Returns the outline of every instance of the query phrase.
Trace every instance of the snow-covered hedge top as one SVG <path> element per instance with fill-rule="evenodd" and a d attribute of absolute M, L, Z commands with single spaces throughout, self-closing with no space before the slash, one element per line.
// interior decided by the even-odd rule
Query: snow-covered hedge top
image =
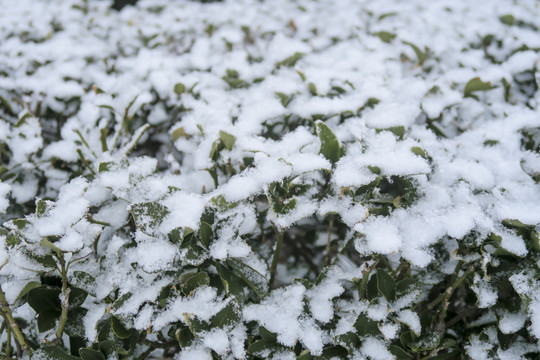
<path fill-rule="evenodd" d="M 536 1 L 407 1 L 299 0 L 199 2 L 146 0 L 115 13 L 108 2 L 75 0 L 37 1 L 4 1 L 0 15 L 0 218 L 1 314 L 3 318 L 0 354 L 60 359 L 138 358 L 161 354 L 179 359 L 335 359 L 531 359 L 538 356 L 540 333 L 540 72 L 540 7 Z"/>

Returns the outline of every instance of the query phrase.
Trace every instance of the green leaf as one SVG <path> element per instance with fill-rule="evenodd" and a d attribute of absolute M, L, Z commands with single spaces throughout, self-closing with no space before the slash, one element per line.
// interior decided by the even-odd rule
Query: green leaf
<path fill-rule="evenodd" d="M 199 238 L 202 244 L 207 248 L 209 248 L 214 236 L 212 227 L 207 222 L 201 221 L 200 227 L 199 230 Z"/>
<path fill-rule="evenodd" d="M 313 286 L 313 285 L 308 279 L 302 278 L 294 278 L 292 281 L 293 284 L 300 284 L 306 288 L 308 290 L 312 288 Z"/>
<path fill-rule="evenodd" d="M 42 257 L 40 256 L 32 256 L 33 259 L 44 266 L 52 268 L 56 268 L 57 266 L 57 264 L 53 256 L 51 255 L 47 255 Z"/>
<path fill-rule="evenodd" d="M 29 291 L 27 295 L 27 303 L 35 310 L 38 315 L 38 329 L 40 333 L 51 329 L 55 327 L 56 321 L 59 317 L 61 313 L 61 306 L 59 296 L 61 292 L 59 288 L 51 288 L 42 286 L 42 287 L 35 288 Z"/>
<path fill-rule="evenodd" d="M 264 327 L 263 326 L 259 326 L 259 334 L 262 338 L 264 340 L 276 342 L 277 340 L 277 334 L 274 333 L 268 330 Z"/>
<path fill-rule="evenodd" d="M 80 360 L 79 358 L 68 354 L 62 348 L 58 347 L 53 347 L 47 346 L 40 349 L 33 354 L 32 358 L 36 359 L 40 359 L 44 358 L 58 360 Z M 42 355 L 44 352 L 45 356 Z"/>
<path fill-rule="evenodd" d="M 514 16 L 510 14 L 505 14 L 507 15 L 504 15 L 499 18 L 502 23 L 506 25 L 511 26 L 514 24 L 515 20 Z"/>
<path fill-rule="evenodd" d="M 348 351 L 344 348 L 341 346 L 330 346 L 324 349 L 323 348 L 323 352 L 319 359 L 321 359 L 328 360 L 337 358 L 340 359 L 346 359 L 348 356 Z"/>
<path fill-rule="evenodd" d="M 116 300 L 115 300 L 111 306 L 111 311 L 113 311 L 113 312 L 119 309 L 125 302 L 131 298 L 133 294 L 131 293 L 126 293 L 121 296 Z"/>
<path fill-rule="evenodd" d="M 84 302 L 88 294 L 86 291 L 80 288 L 70 286 L 69 305 L 69 309 L 80 307 Z"/>
<path fill-rule="evenodd" d="M 169 210 L 163 205 L 156 201 L 148 202 L 132 204 L 130 211 L 138 228 L 143 232 L 148 235 L 153 235 L 161 224 L 166 216 L 169 214 Z"/>
<path fill-rule="evenodd" d="M 236 297 L 243 297 L 244 293 L 244 286 L 242 280 L 237 276 L 227 267 L 223 265 L 216 261 L 215 266 L 219 276 L 228 295 L 232 295 Z"/>
<path fill-rule="evenodd" d="M 250 344 L 247 349 L 248 353 L 255 355 L 260 354 L 266 354 L 268 350 L 269 351 L 272 352 L 278 350 L 279 350 L 279 346 L 276 343 L 276 342 L 264 340 L 259 340 Z"/>
<path fill-rule="evenodd" d="M 100 173 L 104 172 L 109 171 L 112 165 L 112 162 L 100 162 L 98 168 L 98 172 Z"/>
<path fill-rule="evenodd" d="M 225 147 L 227 149 L 231 151 L 236 141 L 236 137 L 226 132 L 222 131 L 219 132 L 220 138 L 220 139 Z"/>
<path fill-rule="evenodd" d="M 262 298 L 266 294 L 268 290 L 268 279 L 256 270 L 250 266 L 238 259 L 234 258 L 229 258 L 227 262 L 237 276 L 239 276 L 258 296 Z"/>
<path fill-rule="evenodd" d="M 461 353 L 458 351 L 455 351 L 451 352 L 442 354 L 438 354 L 432 357 L 430 357 L 430 360 L 456 360 L 461 358 Z"/>
<path fill-rule="evenodd" d="M 380 293 L 389 301 L 393 301 L 395 298 L 396 289 L 396 285 L 394 280 L 387 272 L 382 269 L 377 269 L 376 275 L 377 277 L 377 285 Z"/>
<path fill-rule="evenodd" d="M 380 334 L 380 331 L 378 327 L 376 322 L 370 319 L 365 315 L 361 314 L 357 319 L 354 325 L 354 326 L 357 330 L 359 336 L 367 336 L 372 335 L 374 336 Z"/>
<path fill-rule="evenodd" d="M 210 282 L 210 279 L 207 272 L 191 272 L 183 275 L 180 279 L 180 283 L 182 291 L 186 296 L 190 294 L 199 287 L 204 286 L 208 286 Z"/>
<path fill-rule="evenodd" d="M 82 308 L 77 306 L 77 308 L 68 310 L 68 317 L 64 331 L 68 335 L 77 342 L 77 338 L 83 338 L 85 335 L 84 318 L 88 312 L 87 309 Z M 86 341 L 80 346 L 82 347 L 86 346 Z M 76 356 L 77 352 L 74 353 Z"/>
<path fill-rule="evenodd" d="M 400 343 L 405 347 L 409 347 L 409 343 L 410 344 L 415 341 L 416 337 L 413 333 L 412 331 L 405 331 L 403 332 L 402 332 L 399 338 L 400 339 Z"/>
<path fill-rule="evenodd" d="M 175 333 L 175 337 L 182 348 L 190 346 L 194 338 L 193 334 L 189 328 L 183 324 L 181 324 L 179 329 L 177 329 Z"/>
<path fill-rule="evenodd" d="M 381 129 L 376 129 L 376 133 L 380 133 L 382 131 L 389 131 L 396 135 L 400 140 L 404 138 L 403 137 L 405 133 L 405 127 L 403 126 L 394 126 L 396 127 L 392 127 Z"/>
<path fill-rule="evenodd" d="M 99 343 L 99 350 L 108 358 L 112 355 L 116 353 L 118 353 L 118 348 L 116 342 L 113 340 L 106 340 Z"/>
<path fill-rule="evenodd" d="M 427 159 L 427 156 L 424 150 L 420 147 L 412 147 L 411 150 L 414 154 L 420 156 L 425 159 Z"/>
<path fill-rule="evenodd" d="M 26 284 L 17 297 L 16 300 L 17 301 L 19 300 L 29 293 L 33 289 L 41 287 L 41 284 L 37 282 L 31 281 Z"/>
<path fill-rule="evenodd" d="M 350 354 L 353 354 L 355 350 L 359 348 L 360 346 L 360 341 L 359 336 L 352 332 L 347 332 L 347 333 L 340 335 L 336 337 L 336 342 L 346 348 Z"/>
<path fill-rule="evenodd" d="M 176 83 L 174 86 L 174 92 L 178 95 L 180 95 L 185 92 L 186 88 L 184 84 L 182 83 Z"/>
<path fill-rule="evenodd" d="M 328 276 L 328 274 L 333 267 L 331 266 L 327 266 L 325 267 L 324 267 L 317 277 L 315 284 L 318 285 Z"/>
<path fill-rule="evenodd" d="M 387 13 L 382 14 L 378 17 L 378 21 L 380 21 L 384 19 L 385 18 L 397 15 L 399 14 L 396 12 L 389 12 Z"/>
<path fill-rule="evenodd" d="M 418 63 L 421 67 L 423 64 L 427 59 L 427 48 L 425 52 L 424 52 L 418 47 L 414 44 L 410 42 L 404 41 L 404 44 L 408 45 L 412 48 L 415 53 L 417 57 Z"/>
<path fill-rule="evenodd" d="M 280 100 L 283 107 L 285 107 L 289 104 L 292 99 L 292 95 L 290 96 L 287 95 L 281 92 L 275 92 L 275 95 L 279 97 Z"/>
<path fill-rule="evenodd" d="M 82 271 L 74 271 L 70 279 L 70 284 L 76 287 L 84 289 L 93 296 L 96 296 L 93 290 L 96 284 L 96 281 L 94 277 L 87 273 Z"/>
<path fill-rule="evenodd" d="M 338 140 L 334 133 L 329 129 L 327 125 L 320 121 L 316 123 L 316 130 L 321 143 L 321 145 L 319 153 L 323 155 L 326 159 L 330 160 L 334 165 L 339 159 L 340 149 L 340 145 Z"/>
<path fill-rule="evenodd" d="M 79 349 L 79 354 L 82 359 L 83 360 L 105 360 L 105 358 L 102 353 L 96 350 L 88 348 L 83 348 Z"/>
<path fill-rule="evenodd" d="M 192 136 L 188 134 L 187 134 L 182 126 L 179 126 L 171 133 L 171 137 L 173 141 L 174 142 L 180 138 L 183 138 L 181 137 L 188 139 Z"/>
<path fill-rule="evenodd" d="M 536 231 L 532 231 L 531 234 L 531 245 L 532 249 L 538 252 L 540 252 L 540 234 Z"/>
<path fill-rule="evenodd" d="M 115 335 L 116 336 L 121 339 L 125 339 L 129 338 L 130 334 L 130 332 L 123 324 L 118 317 L 113 315 L 112 317 L 111 315 L 111 323 L 112 329 Z"/>
<path fill-rule="evenodd" d="M 379 293 L 377 281 L 377 277 L 376 275 L 372 275 L 368 281 L 366 289 L 366 293 L 367 299 L 371 301 L 372 300 L 378 297 Z"/>
<path fill-rule="evenodd" d="M 226 306 L 215 315 L 212 318 L 209 325 L 213 328 L 217 328 L 228 327 L 233 325 L 237 323 L 239 319 L 239 307 L 235 301 L 230 301 Z"/>
<path fill-rule="evenodd" d="M 464 96 L 467 97 L 472 97 L 476 99 L 478 99 L 478 97 L 474 94 L 472 93 L 479 91 L 487 91 L 496 88 L 496 86 L 492 86 L 489 82 L 484 82 L 478 77 L 477 77 L 468 81 L 464 89 Z"/>
<path fill-rule="evenodd" d="M 498 140 L 488 139 L 489 140 L 485 140 L 483 143 L 484 146 L 494 146 L 498 144 L 499 142 Z"/>
<path fill-rule="evenodd" d="M 197 239 L 190 235 L 182 242 L 181 247 L 183 249 L 187 249 L 187 252 L 185 253 L 184 260 L 187 264 L 194 266 L 198 266 L 202 264 L 208 257 L 208 252 L 198 244 Z"/>
<path fill-rule="evenodd" d="M 405 350 L 398 346 L 394 345 L 389 345 L 388 348 L 389 351 L 394 355 L 396 360 L 406 360 L 413 359 L 414 357 L 406 352 Z"/>
<path fill-rule="evenodd" d="M 56 327 L 56 322 L 60 316 L 60 312 L 40 312 L 37 319 L 38 330 L 40 333 L 45 332 L 52 329 Z"/>
<path fill-rule="evenodd" d="M 296 52 L 296 53 L 289 57 L 278 63 L 278 67 L 284 66 L 287 67 L 293 67 L 305 54 L 298 52 Z"/>
<path fill-rule="evenodd" d="M 516 219 L 504 219 L 502 222 L 502 224 L 506 226 L 511 228 L 524 229 L 531 229 L 535 227 L 536 226 L 532 225 L 525 224 L 520 221 Z"/>
<path fill-rule="evenodd" d="M 4 108 L 10 115 L 16 115 L 16 114 L 13 110 L 8 100 L 7 101 L 4 97 L 0 96 L 0 108 Z"/>
<path fill-rule="evenodd" d="M 379 31 L 381 32 L 376 32 L 372 34 L 380 38 L 380 40 L 384 42 L 389 43 L 396 37 L 396 34 L 391 33 L 386 31 Z"/>
<path fill-rule="evenodd" d="M 310 82 L 308 85 L 308 89 L 311 95 L 313 96 L 317 96 L 318 94 L 318 92 L 316 86 L 313 82 Z"/>
<path fill-rule="evenodd" d="M 54 251 L 58 254 L 61 254 L 62 252 L 59 248 L 46 238 L 43 238 L 40 242 L 41 245 L 46 247 Z"/>
<path fill-rule="evenodd" d="M 19 219 L 15 219 L 11 220 L 11 221 L 16 228 L 20 230 L 24 229 L 28 223 L 28 220 L 24 219 L 25 218 L 21 218 Z"/>
<path fill-rule="evenodd" d="M 60 312 L 62 308 L 60 305 L 60 289 L 41 286 L 41 287 L 32 289 L 28 291 L 28 303 L 38 314 L 43 312 L 50 311 L 56 311 Z"/>
<path fill-rule="evenodd" d="M 36 217 L 38 217 L 38 218 L 45 214 L 45 212 L 47 209 L 46 203 L 45 200 L 41 199 L 38 199 L 36 202 Z"/>
<path fill-rule="evenodd" d="M 85 347 L 86 345 L 86 341 L 83 337 L 77 336 L 69 336 L 69 342 L 70 354 L 74 356 L 80 356 L 79 351 L 80 349 Z M 83 326 L 83 322 L 81 320 L 80 324 L 82 328 Z"/>

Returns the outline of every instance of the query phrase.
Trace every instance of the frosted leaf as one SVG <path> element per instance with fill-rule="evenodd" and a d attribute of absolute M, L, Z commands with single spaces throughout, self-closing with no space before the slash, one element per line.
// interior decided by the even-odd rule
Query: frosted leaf
<path fill-rule="evenodd" d="M 373 360 L 390 360 L 395 358 L 386 348 L 386 344 L 382 341 L 373 337 L 369 337 L 363 341 L 360 351 L 363 355 Z"/>
<path fill-rule="evenodd" d="M 398 313 L 398 320 L 403 323 L 410 327 L 413 332 L 418 335 L 420 335 L 421 331 L 421 327 L 420 320 L 417 314 L 411 310 L 407 309 L 403 310 Z"/>
<path fill-rule="evenodd" d="M 497 302 L 498 296 L 495 290 L 487 280 L 482 278 L 477 274 L 475 274 L 473 287 L 472 285 L 471 289 L 476 293 L 478 300 L 478 307 L 483 308 L 489 307 L 493 305 Z"/>
<path fill-rule="evenodd" d="M 508 334 L 515 333 L 523 327 L 525 322 L 527 318 L 526 314 L 521 312 L 515 313 L 511 313 L 505 310 L 502 315 L 499 319 L 498 324 L 499 328 L 504 334 Z"/>

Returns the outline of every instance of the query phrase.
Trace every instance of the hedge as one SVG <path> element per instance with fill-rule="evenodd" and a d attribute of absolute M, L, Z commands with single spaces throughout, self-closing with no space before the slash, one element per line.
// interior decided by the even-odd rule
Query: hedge
<path fill-rule="evenodd" d="M 521 2 L 297 0 L 200 2 L 144 0 L 115 12 L 108 1 L 61 0 L 48 2 L 23 0 L 3 2 L 0 24 L 0 358 L 82 360 L 166 358 L 182 359 L 445 359 L 538 359 L 540 348 L 540 35 L 540 8 L 534 0 Z"/>

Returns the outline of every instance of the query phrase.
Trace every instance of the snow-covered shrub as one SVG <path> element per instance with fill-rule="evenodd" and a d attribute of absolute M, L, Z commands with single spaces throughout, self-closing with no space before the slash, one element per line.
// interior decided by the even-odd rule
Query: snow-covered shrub
<path fill-rule="evenodd" d="M 0 16 L 0 200 L 1 358 L 81 359 L 86 360 L 163 358 L 190 359 L 538 359 L 540 341 L 540 91 L 540 8 L 536 2 L 298 0 L 201 2 L 144 0 L 115 13 L 108 2 L 75 0 L 39 1 L 3 1 Z"/>

